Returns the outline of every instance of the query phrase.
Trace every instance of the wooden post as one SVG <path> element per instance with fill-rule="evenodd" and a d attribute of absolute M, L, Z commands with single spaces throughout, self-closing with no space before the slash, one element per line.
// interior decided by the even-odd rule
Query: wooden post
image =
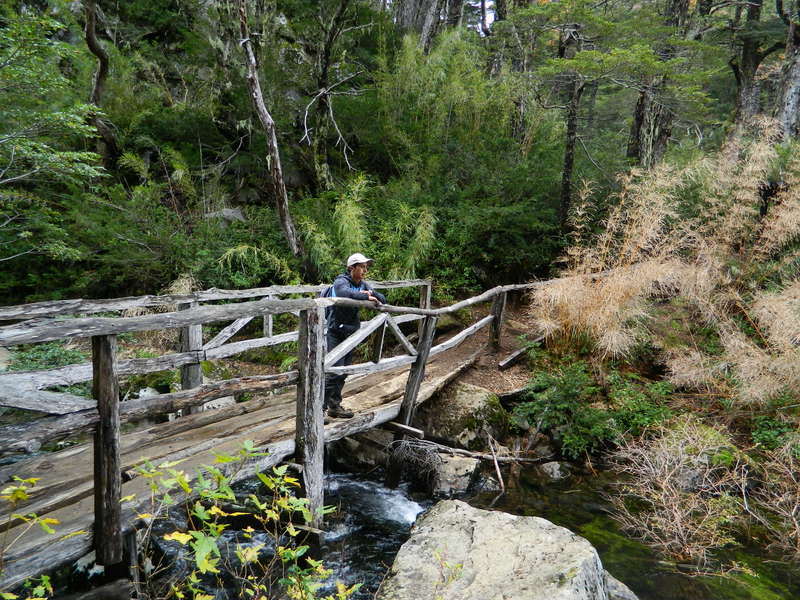
<path fill-rule="evenodd" d="M 107 567 L 119 564 L 123 559 L 123 540 L 120 503 L 121 493 L 120 432 L 119 391 L 116 369 L 116 352 L 117 348 L 116 335 L 92 336 L 93 370 L 93 396 L 96 400 L 100 419 L 95 431 L 94 440 L 94 510 L 95 514 L 94 541 L 97 562 Z"/>
<path fill-rule="evenodd" d="M 299 323 L 297 404 L 296 421 L 296 455 L 299 463 L 303 465 L 303 475 L 306 492 L 313 518 L 311 525 L 318 528 L 322 522 L 321 510 L 323 506 L 324 419 L 323 410 L 324 378 L 324 329 L 325 321 L 323 308 L 301 310 Z"/>
<path fill-rule="evenodd" d="M 181 352 L 187 352 L 202 349 L 203 345 L 202 336 L 202 324 L 187 326 L 181 329 L 180 338 Z M 183 390 L 191 389 L 201 386 L 203 381 L 202 367 L 199 363 L 184 365 L 181 369 L 181 386 Z M 192 302 L 178 305 L 178 310 L 188 310 L 197 307 L 198 302 Z M 202 406 L 197 406 L 186 409 L 187 414 L 197 413 L 202 411 Z"/>
<path fill-rule="evenodd" d="M 273 336 L 273 316 L 270 312 L 270 314 L 265 314 L 263 318 L 263 337 L 270 338 Z M 264 298 L 269 300 L 273 299 L 273 296 L 269 295 Z"/>
<path fill-rule="evenodd" d="M 428 309 L 431 307 L 432 283 L 427 283 L 419 287 L 419 308 Z M 418 327 L 418 339 L 421 340 L 423 336 L 424 321 L 420 321 Z"/>
<path fill-rule="evenodd" d="M 417 396 L 425 374 L 426 366 L 436 329 L 437 316 L 426 316 L 422 323 L 422 333 L 417 348 L 417 357 L 411 367 L 406 386 L 403 400 L 398 418 L 398 422 L 405 425 L 410 425 L 415 409 Z"/>
<path fill-rule="evenodd" d="M 386 328 L 386 322 L 378 328 L 373 335 L 371 361 L 377 364 L 381 360 L 384 341 Z"/>
<path fill-rule="evenodd" d="M 491 310 L 491 315 L 494 317 L 491 324 L 490 335 L 490 344 L 494 350 L 498 350 L 500 346 L 500 342 L 502 323 L 504 319 L 505 310 L 507 299 L 507 293 L 504 292 L 497 295 L 494 299 Z"/>
<path fill-rule="evenodd" d="M 414 416 L 417 396 L 426 371 L 426 365 L 435 334 L 437 317 L 433 316 L 426 316 L 422 322 L 422 334 L 418 343 L 416 359 L 410 370 L 397 422 L 403 425 L 409 426 Z M 387 469 L 386 482 L 388 487 L 395 487 L 399 484 L 403 466 L 391 458 Z M 404 438 L 404 433 L 396 433 L 394 439 L 398 441 Z"/>

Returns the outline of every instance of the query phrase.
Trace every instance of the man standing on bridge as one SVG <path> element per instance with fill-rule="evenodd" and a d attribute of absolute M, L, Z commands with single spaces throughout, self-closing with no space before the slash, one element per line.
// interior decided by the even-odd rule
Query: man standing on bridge
<path fill-rule="evenodd" d="M 383 295 L 373 290 L 364 279 L 373 260 L 360 253 L 355 253 L 348 257 L 345 272 L 337 276 L 328 295 L 332 297 L 349 298 L 357 300 L 368 300 L 378 304 L 385 303 L 386 299 Z M 327 313 L 326 319 L 327 329 L 327 350 L 330 351 L 352 334 L 360 329 L 359 307 L 333 306 Z M 341 393 L 346 378 L 345 374 L 326 374 L 325 381 L 324 409 L 331 418 L 350 418 L 354 416 L 353 412 L 341 406 L 342 398 Z M 336 366 L 350 365 L 352 361 L 352 350 L 333 365 Z"/>

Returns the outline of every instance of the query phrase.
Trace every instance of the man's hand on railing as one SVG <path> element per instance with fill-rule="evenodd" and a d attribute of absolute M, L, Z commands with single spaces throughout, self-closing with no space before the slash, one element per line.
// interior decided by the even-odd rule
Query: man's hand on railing
<path fill-rule="evenodd" d="M 367 290 L 361 290 L 361 293 L 367 295 L 367 300 L 371 301 L 378 305 L 382 304 L 372 293 L 371 291 Z"/>

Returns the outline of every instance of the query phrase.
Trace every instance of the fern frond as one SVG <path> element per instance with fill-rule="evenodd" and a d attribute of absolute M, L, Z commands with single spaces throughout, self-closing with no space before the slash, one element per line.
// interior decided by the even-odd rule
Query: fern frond
<path fill-rule="evenodd" d="M 303 238 L 308 258 L 317 269 L 321 275 L 327 279 L 333 276 L 337 271 L 337 265 L 341 263 L 341 259 L 337 260 L 335 253 L 328 236 L 317 223 L 310 219 L 306 218 L 302 218 L 298 220 L 298 228 Z"/>
<path fill-rule="evenodd" d="M 334 218 L 335 230 L 339 239 L 339 247 L 345 255 L 364 250 L 365 243 L 368 236 L 366 229 L 366 214 L 363 204 L 362 199 L 369 182 L 364 176 L 360 175 L 349 184 L 342 198 L 336 205 L 334 212 Z"/>
<path fill-rule="evenodd" d="M 147 180 L 149 173 L 149 164 L 139 156 L 131 152 L 124 152 L 118 160 L 118 164 L 123 167 L 131 169 L 143 180 Z"/>

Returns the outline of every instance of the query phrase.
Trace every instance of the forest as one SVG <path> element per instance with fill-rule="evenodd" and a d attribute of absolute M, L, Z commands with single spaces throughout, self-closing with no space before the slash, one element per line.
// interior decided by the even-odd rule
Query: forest
<path fill-rule="evenodd" d="M 615 505 L 620 526 L 670 559 L 691 562 L 704 572 L 738 568 L 715 560 L 716 552 L 751 538 L 795 569 L 800 559 L 800 278 L 800 3 L 794 0 L 127 0 L 1 0 L 0 22 L 0 304 L 74 298 L 98 298 L 332 281 L 352 251 L 376 258 L 370 279 L 431 278 L 437 305 L 504 284 L 553 280 L 524 299 L 527 323 L 545 342 L 530 345 L 528 394 L 507 415 L 511 433 L 534 428 L 555 434 L 561 456 L 574 461 L 599 460 L 631 482 Z M 690 481 L 669 482 L 676 472 L 691 473 Z"/>

